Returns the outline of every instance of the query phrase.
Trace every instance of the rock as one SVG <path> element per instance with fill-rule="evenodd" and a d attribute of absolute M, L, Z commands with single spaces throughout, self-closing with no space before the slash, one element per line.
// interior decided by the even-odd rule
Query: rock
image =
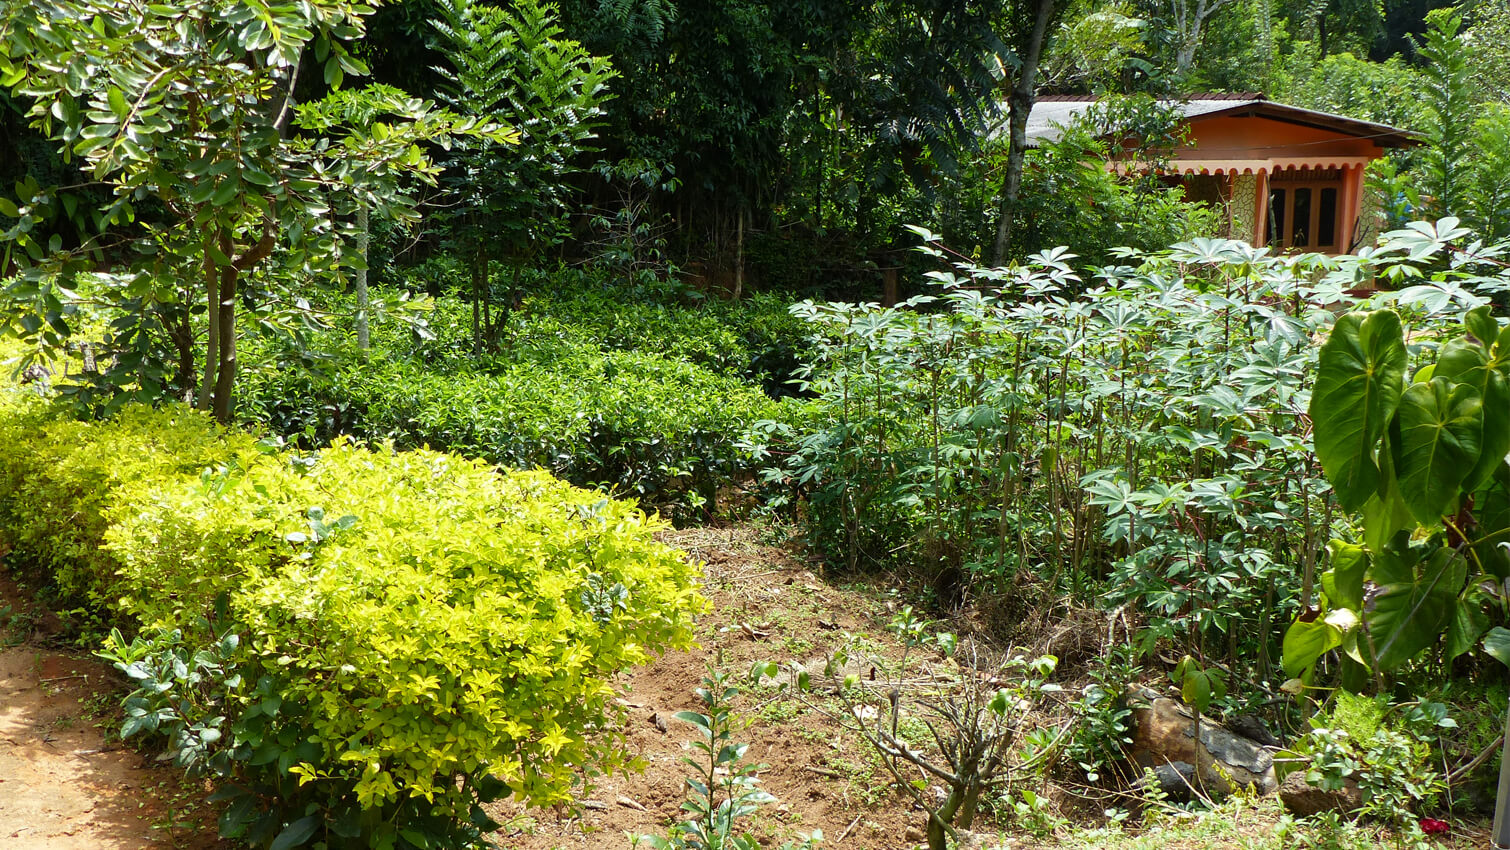
<path fill-rule="evenodd" d="M 1194 766 L 1188 762 L 1180 761 L 1154 766 L 1152 784 L 1157 785 L 1165 796 L 1176 802 L 1188 802 L 1193 796 L 1192 791 L 1195 781 Z M 1147 774 L 1135 783 L 1140 788 L 1146 788 L 1148 784 Z"/>
<path fill-rule="evenodd" d="M 1225 725 L 1230 731 L 1247 738 L 1265 747 L 1276 747 L 1281 746 L 1281 742 L 1272 732 L 1262 719 L 1254 715 L 1240 715 L 1228 719 Z"/>
<path fill-rule="evenodd" d="M 1012 844 L 1011 839 L 1005 839 L 999 835 L 959 829 L 956 832 L 956 842 L 953 846 L 959 850 L 1009 850 Z"/>
<path fill-rule="evenodd" d="M 1328 791 L 1312 785 L 1306 781 L 1304 769 L 1289 773 L 1279 788 L 1279 796 L 1286 809 L 1297 816 L 1308 816 L 1327 811 L 1334 811 L 1346 814 L 1357 810 L 1363 804 L 1362 791 L 1353 779 L 1345 779 L 1343 788 L 1336 791 Z"/>
<path fill-rule="evenodd" d="M 1205 794 L 1226 795 L 1235 787 L 1252 789 L 1261 794 L 1273 793 L 1278 785 L 1274 772 L 1272 754 L 1253 741 L 1230 731 L 1208 718 L 1201 718 L 1199 746 L 1196 741 L 1194 713 L 1181 703 L 1144 689 L 1137 696 L 1143 704 L 1133 709 L 1134 739 L 1129 754 L 1136 767 L 1155 769 L 1183 764 L 1199 767 L 1200 787 Z M 1177 777 L 1172 773 L 1168 778 L 1172 783 Z"/>

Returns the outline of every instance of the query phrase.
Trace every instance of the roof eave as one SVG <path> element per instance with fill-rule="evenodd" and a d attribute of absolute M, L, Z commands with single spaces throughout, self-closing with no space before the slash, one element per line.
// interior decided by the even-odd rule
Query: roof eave
<path fill-rule="evenodd" d="M 1239 116 L 1261 117 L 1372 140 L 1375 144 L 1385 148 L 1405 148 L 1418 146 L 1426 142 L 1419 133 L 1391 126 L 1268 101 L 1237 103 L 1231 107 L 1212 111 L 1184 120 L 1188 123 L 1215 118 Z"/>

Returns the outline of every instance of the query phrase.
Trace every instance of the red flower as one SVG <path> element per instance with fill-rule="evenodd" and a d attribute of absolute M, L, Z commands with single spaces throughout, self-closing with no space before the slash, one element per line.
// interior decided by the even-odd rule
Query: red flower
<path fill-rule="evenodd" d="M 1423 818 L 1419 820 L 1419 824 L 1423 832 L 1429 835 L 1440 835 L 1450 833 L 1450 825 L 1445 821 L 1429 818 Z"/>

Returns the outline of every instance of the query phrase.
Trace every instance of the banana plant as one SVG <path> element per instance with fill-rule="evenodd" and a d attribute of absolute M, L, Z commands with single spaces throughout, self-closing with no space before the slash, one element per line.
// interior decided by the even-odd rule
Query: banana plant
<path fill-rule="evenodd" d="M 1435 340 L 1412 341 L 1421 352 L 1435 350 L 1434 363 L 1412 358 L 1401 316 L 1389 309 L 1341 316 L 1319 354 L 1317 379 L 1310 403 L 1316 453 L 1340 507 L 1358 518 L 1362 541 L 1331 541 L 1329 569 L 1320 577 L 1321 595 L 1290 626 L 1283 641 L 1283 665 L 1288 675 L 1308 681 L 1318 659 L 1333 649 L 1376 678 L 1430 652 L 1443 665 L 1477 647 L 1510 666 L 1510 630 L 1504 628 L 1510 608 L 1510 377 L 1510 327 L 1502 327 L 1485 305 L 1464 314 L 1460 331 L 1438 346 Z"/>

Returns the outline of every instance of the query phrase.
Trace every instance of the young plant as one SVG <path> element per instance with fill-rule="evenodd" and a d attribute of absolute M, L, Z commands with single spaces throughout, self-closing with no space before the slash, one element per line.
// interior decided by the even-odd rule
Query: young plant
<path fill-rule="evenodd" d="M 959 663 L 959 675 L 945 685 L 923 691 L 908 682 L 907 656 L 913 648 L 932 646 L 947 660 L 961 650 L 953 633 L 930 634 L 927 624 L 907 606 L 893 620 L 892 627 L 907 651 L 896 665 L 874 656 L 865 659 L 868 666 L 887 675 L 868 680 L 854 673 L 841 674 L 851 659 L 849 650 L 841 647 L 830 659 L 824 674 L 842 709 L 815 698 L 810 673 L 799 667 L 791 668 L 789 682 L 798 698 L 859 737 L 872 749 L 899 789 L 927 814 L 925 833 L 930 850 L 945 850 L 957 830 L 970 828 L 982 802 L 1017 777 L 1046 766 L 1057 754 L 1073 726 L 1062 728 L 1052 740 L 1033 745 L 1028 759 L 1012 764 L 1028 728 L 1026 718 L 1044 696 L 1060 689 L 1047 681 L 1058 663 L 1052 655 L 1030 660 L 1017 655 L 988 670 L 974 649 Z M 926 729 L 936 750 L 911 742 L 903 730 L 914 721 Z M 752 678 L 780 676 L 779 665 L 762 661 L 752 669 Z M 943 785 L 942 797 L 929 790 L 934 782 Z"/>
<path fill-rule="evenodd" d="M 668 836 L 642 835 L 634 840 L 657 850 L 760 850 L 760 843 L 752 834 L 740 831 L 741 822 L 750 817 L 762 806 L 775 802 L 775 798 L 760 787 L 759 773 L 765 765 L 744 763 L 744 757 L 749 745 L 734 741 L 735 723 L 730 706 L 741 690 L 730 682 L 730 673 L 711 668 L 696 692 L 707 712 L 679 711 L 673 717 L 694 726 L 698 733 L 692 744 L 695 754 L 681 759 L 695 771 L 686 781 L 689 794 L 682 807 L 689 817 L 672 828 Z M 810 850 L 823 837 L 820 830 L 797 844 L 786 843 L 783 850 Z"/>

